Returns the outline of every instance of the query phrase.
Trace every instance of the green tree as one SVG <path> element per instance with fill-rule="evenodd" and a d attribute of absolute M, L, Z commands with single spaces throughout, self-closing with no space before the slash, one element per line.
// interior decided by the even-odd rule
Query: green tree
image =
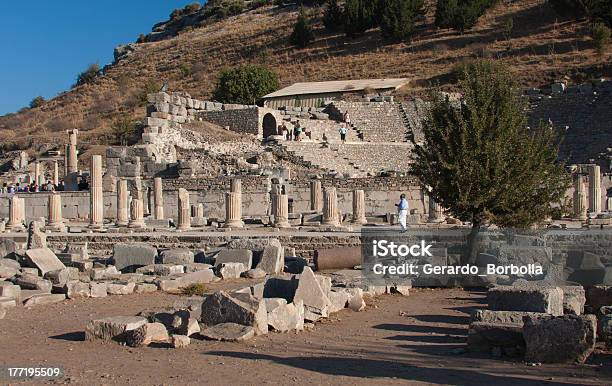
<path fill-rule="evenodd" d="M 92 64 L 88 66 L 88 68 L 77 76 L 76 84 L 74 85 L 78 86 L 83 84 L 90 83 L 101 73 L 101 70 L 98 64 Z"/>
<path fill-rule="evenodd" d="M 496 62 L 488 60 L 479 60 L 466 64 L 458 82 L 463 95 L 461 102 L 453 102 L 447 97 L 436 94 L 423 129 L 425 140 L 423 146 L 417 146 L 412 172 L 425 186 L 431 187 L 431 197 L 443 206 L 454 217 L 472 224 L 466 253 L 462 258 L 462 264 L 474 263 L 477 255 L 477 235 L 482 226 L 493 223 L 499 226 L 525 228 L 540 221 L 552 212 L 551 203 L 560 202 L 570 182 L 563 164 L 557 162 L 558 150 L 558 137 L 550 128 L 541 127 L 534 130 L 527 128 L 525 102 L 520 97 L 508 68 Z"/>
<path fill-rule="evenodd" d="M 279 88 L 279 82 L 275 73 L 265 67 L 252 65 L 247 65 L 228 69 L 226 69 L 221 72 L 217 86 L 214 92 L 214 98 L 220 102 L 228 103 L 253 104 L 263 96 Z"/>
<path fill-rule="evenodd" d="M 333 32 L 342 30 L 344 23 L 344 15 L 342 9 L 339 5 L 337 0 L 329 0 L 324 12 L 323 23 L 326 29 Z"/>
<path fill-rule="evenodd" d="M 346 0 L 344 8 L 344 25 L 347 36 L 352 37 L 362 34 L 366 31 L 374 26 L 374 22 L 372 14 L 372 4 L 366 4 L 366 0 Z"/>
<path fill-rule="evenodd" d="M 128 144 L 129 139 L 133 136 L 136 130 L 136 122 L 128 114 L 124 114 L 114 120 L 111 126 L 111 129 L 114 137 L 117 144 L 124 146 Z"/>
<path fill-rule="evenodd" d="M 380 26 L 382 34 L 385 39 L 395 41 L 400 41 L 405 39 L 413 34 L 415 27 L 415 20 L 418 15 L 422 14 L 423 10 L 423 0 L 381 0 Z"/>
<path fill-rule="evenodd" d="M 481 15 L 490 7 L 495 4 L 496 0 L 437 0 L 435 19 L 435 25 L 444 28 L 452 28 L 461 32 L 474 26 Z"/>
<path fill-rule="evenodd" d="M 33 98 L 29 104 L 29 107 L 32 108 L 36 108 L 42 106 L 46 101 L 44 97 L 40 96 L 35 96 L 37 97 Z"/>
<path fill-rule="evenodd" d="M 611 30 L 605 24 L 601 23 L 595 23 L 592 28 L 592 32 L 591 33 L 594 44 L 597 52 L 601 55 L 605 52 L 606 46 L 609 44 L 611 36 Z"/>
<path fill-rule="evenodd" d="M 290 37 L 290 41 L 292 44 L 303 48 L 309 45 L 314 39 L 314 34 L 311 26 L 307 18 L 303 9 L 301 9 L 293 31 Z"/>

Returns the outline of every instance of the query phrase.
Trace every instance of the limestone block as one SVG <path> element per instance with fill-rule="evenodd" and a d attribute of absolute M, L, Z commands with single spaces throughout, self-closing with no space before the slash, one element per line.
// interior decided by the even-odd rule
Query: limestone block
<path fill-rule="evenodd" d="M 199 334 L 208 340 L 239 342 L 249 340 L 255 336 L 255 328 L 235 323 L 227 322 L 229 323 L 221 323 L 205 329 Z"/>
<path fill-rule="evenodd" d="M 284 265 L 284 251 L 282 247 L 270 245 L 264 248 L 261 258 L 257 266 L 257 268 L 262 270 L 269 274 L 277 274 L 282 272 Z"/>
<path fill-rule="evenodd" d="M 161 252 L 159 257 L 160 263 L 165 264 L 189 264 L 194 263 L 194 253 L 188 249 L 172 249 L 168 250 L 165 250 Z"/>
<path fill-rule="evenodd" d="M 64 294 L 38 294 L 31 297 L 24 301 L 24 307 L 30 307 L 36 305 L 43 305 L 55 303 L 62 301 L 66 298 Z"/>
<path fill-rule="evenodd" d="M 202 305 L 202 313 L 200 319 L 202 323 L 208 326 L 212 326 L 222 323 L 237 323 L 246 326 L 250 326 L 254 328 L 257 335 L 268 333 L 267 314 L 264 301 L 257 299 L 251 295 L 247 294 L 229 294 L 223 291 L 220 291 L 206 297 Z"/>
<path fill-rule="evenodd" d="M 171 344 L 173 348 L 182 348 L 186 347 L 190 344 L 191 340 L 188 336 L 182 335 L 173 335 L 171 338 Z"/>
<path fill-rule="evenodd" d="M 171 343 L 170 337 L 166 328 L 163 323 L 146 323 L 136 328 L 125 333 L 125 341 L 128 346 L 133 347 L 142 347 L 147 346 L 153 343 Z"/>
<path fill-rule="evenodd" d="M 118 341 L 123 341 L 125 338 L 125 333 L 138 328 L 147 323 L 147 321 L 144 317 L 134 316 L 119 316 L 115 317 L 111 317 L 89 321 L 85 330 L 85 339 L 90 341 L 95 340 L 109 341 L 113 340 Z"/>
<path fill-rule="evenodd" d="M 563 291 L 558 287 L 547 285 L 521 284 L 512 286 L 496 286 L 490 289 L 487 294 L 487 298 L 489 309 L 497 311 L 521 311 L 549 313 L 553 315 L 563 315 Z"/>
<path fill-rule="evenodd" d="M 141 243 L 118 243 L 113 246 L 113 263 L 118 270 L 134 269 L 142 266 L 151 265 L 155 263 L 157 255 L 157 249 L 147 244 Z"/>
<path fill-rule="evenodd" d="M 240 278 L 242 273 L 246 271 L 244 264 L 240 263 L 223 263 L 219 265 L 218 264 L 217 268 L 219 275 L 222 279 L 235 279 Z"/>
<path fill-rule="evenodd" d="M 78 281 L 69 281 L 63 286 L 63 291 L 66 295 L 66 297 L 70 299 L 81 298 L 85 298 L 90 297 L 91 293 L 90 283 L 85 283 Z"/>
<path fill-rule="evenodd" d="M 253 254 L 251 250 L 243 249 L 225 249 L 220 251 L 215 260 L 215 266 L 225 263 L 242 263 L 247 270 L 252 268 L 252 256 Z"/>
<path fill-rule="evenodd" d="M 107 293 L 110 295 L 127 295 L 133 293 L 136 285 L 136 283 L 132 282 L 128 282 L 130 283 L 108 283 L 107 286 Z"/>
<path fill-rule="evenodd" d="M 47 272 L 59 270 L 66 268 L 64 264 L 59 260 L 53 251 L 48 248 L 38 248 L 36 249 L 30 249 L 26 251 L 26 259 L 29 265 L 38 269 L 41 276 L 44 276 Z"/>
<path fill-rule="evenodd" d="M 512 353 L 516 355 L 520 353 L 524 350 L 524 342 L 522 334 L 522 329 L 521 325 L 483 322 L 474 322 L 469 325 L 467 344 L 468 350 L 474 352 L 481 352 L 490 353 L 493 348 L 500 348 L 507 354 Z"/>
<path fill-rule="evenodd" d="M 584 287 L 580 286 L 562 286 L 561 288 L 563 292 L 563 309 L 565 314 L 571 314 L 580 315 L 584 313 L 584 307 L 586 300 Z"/>
<path fill-rule="evenodd" d="M 304 329 L 304 306 L 302 301 L 300 301 L 296 304 L 292 303 L 279 305 L 268 312 L 268 325 L 277 332 L 285 332 L 294 330 L 301 331 Z"/>
<path fill-rule="evenodd" d="M 0 297 L 4 297 L 12 299 L 15 299 L 16 301 L 20 301 L 21 295 L 21 289 L 22 288 L 17 285 L 8 282 L 2 281 L 0 281 Z"/>

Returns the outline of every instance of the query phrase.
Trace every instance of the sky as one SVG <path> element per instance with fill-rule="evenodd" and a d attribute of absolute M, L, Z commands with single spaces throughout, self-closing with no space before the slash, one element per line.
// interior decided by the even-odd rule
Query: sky
<path fill-rule="evenodd" d="M 0 115 L 16 111 L 28 105 L 33 98 L 40 95 L 49 100 L 62 91 L 68 90 L 75 82 L 77 75 L 93 63 L 98 63 L 101 67 L 112 62 L 114 46 L 135 41 L 140 33 L 149 33 L 155 23 L 166 20 L 173 9 L 185 6 L 195 0 L 105 0 L 101 1 L 71 0 L 52 1 L 48 0 L 0 0 L 0 14 L 2 18 L 0 25 L 0 48 L 3 55 L 0 59 Z"/>

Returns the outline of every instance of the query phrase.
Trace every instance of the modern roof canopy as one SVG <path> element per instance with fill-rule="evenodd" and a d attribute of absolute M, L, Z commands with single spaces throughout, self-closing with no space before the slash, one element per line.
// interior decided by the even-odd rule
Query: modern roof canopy
<path fill-rule="evenodd" d="M 386 89 L 384 90 L 392 89 L 396 90 L 403 86 L 408 82 L 408 78 L 390 78 L 388 79 L 372 79 L 350 80 L 335 81 L 295 83 L 289 86 L 266 95 L 262 98 L 271 98 L 298 95 L 313 94 L 336 93 L 351 92 L 360 91 L 369 88 L 376 90 Z"/>

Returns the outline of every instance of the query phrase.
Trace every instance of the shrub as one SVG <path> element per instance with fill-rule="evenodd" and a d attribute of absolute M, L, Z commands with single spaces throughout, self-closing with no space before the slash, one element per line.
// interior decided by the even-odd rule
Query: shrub
<path fill-rule="evenodd" d="M 502 23 L 502 31 L 506 40 L 509 40 L 514 26 L 513 25 L 513 18 L 511 17 L 507 17 Z"/>
<path fill-rule="evenodd" d="M 340 31 L 343 27 L 344 21 L 344 17 L 343 12 L 337 1 L 338 0 L 330 0 L 327 5 L 324 14 L 323 19 L 323 23 L 326 29 L 330 31 Z"/>
<path fill-rule="evenodd" d="M 192 74 L 192 65 L 188 63 L 181 63 L 179 68 L 181 73 L 182 77 L 186 77 Z"/>
<path fill-rule="evenodd" d="M 435 21 L 436 26 L 444 28 L 452 28 L 461 32 L 474 26 L 481 15 L 490 7 L 495 4 L 496 0 L 438 0 L 436 8 Z"/>
<path fill-rule="evenodd" d="M 553 9 L 560 15 L 569 17 L 580 18 L 587 16 L 592 20 L 605 23 L 608 27 L 612 27 L 612 5 L 610 0 L 548 0 Z"/>
<path fill-rule="evenodd" d="M 161 87 L 159 83 L 156 80 L 150 79 L 144 83 L 142 91 L 139 94 L 138 98 L 140 102 L 141 105 L 145 105 L 147 102 L 147 95 L 152 93 L 156 93 L 160 91 Z"/>
<path fill-rule="evenodd" d="M 592 28 L 592 32 L 591 33 L 594 44 L 596 49 L 599 54 L 603 54 L 607 45 L 609 44 L 611 35 L 611 30 L 605 24 L 601 23 L 595 23 Z"/>
<path fill-rule="evenodd" d="M 189 285 L 182 290 L 183 294 L 187 296 L 203 296 L 207 293 L 208 289 L 206 285 L 203 283 L 195 283 Z"/>
<path fill-rule="evenodd" d="M 146 35 L 142 33 L 140 35 L 139 33 L 138 39 L 137 37 L 136 43 L 142 43 L 146 42 Z"/>
<path fill-rule="evenodd" d="M 290 37 L 290 42 L 295 45 L 301 47 L 305 47 L 309 45 L 314 39 L 314 35 L 310 24 L 305 14 L 303 9 L 301 9 L 298 18 L 293 31 Z"/>
<path fill-rule="evenodd" d="M 415 20 L 418 15 L 422 14 L 423 0 L 384 0 L 381 2 L 380 25 L 382 34 L 385 39 L 397 41 L 406 39 L 414 32 L 415 26 Z"/>
<path fill-rule="evenodd" d="M 183 8 L 183 14 L 185 15 L 189 14 L 194 13 L 200 10 L 201 6 L 198 2 L 194 2 L 187 5 Z"/>
<path fill-rule="evenodd" d="M 372 5 L 367 5 L 365 0 L 347 0 L 345 4 L 344 21 L 345 31 L 348 37 L 353 37 L 363 33 L 374 26 L 374 23 L 372 15 Z"/>
<path fill-rule="evenodd" d="M 126 146 L 129 139 L 135 134 L 136 124 L 130 116 L 126 114 L 119 117 L 115 119 L 111 125 L 111 129 L 115 140 L 118 145 Z"/>
<path fill-rule="evenodd" d="M 98 64 L 90 64 L 87 69 L 78 75 L 77 78 L 75 86 L 77 86 L 88 83 L 91 83 L 101 72 L 100 68 Z"/>
<path fill-rule="evenodd" d="M 36 108 L 41 106 L 47 101 L 41 96 L 35 96 L 37 97 L 33 98 L 29 104 L 29 107 L 32 108 Z"/>
<path fill-rule="evenodd" d="M 255 102 L 263 96 L 279 88 L 279 83 L 276 74 L 267 68 L 262 66 L 246 65 L 221 71 L 218 83 L 214 93 L 214 98 L 223 103 L 232 103 L 251 104 Z"/>

